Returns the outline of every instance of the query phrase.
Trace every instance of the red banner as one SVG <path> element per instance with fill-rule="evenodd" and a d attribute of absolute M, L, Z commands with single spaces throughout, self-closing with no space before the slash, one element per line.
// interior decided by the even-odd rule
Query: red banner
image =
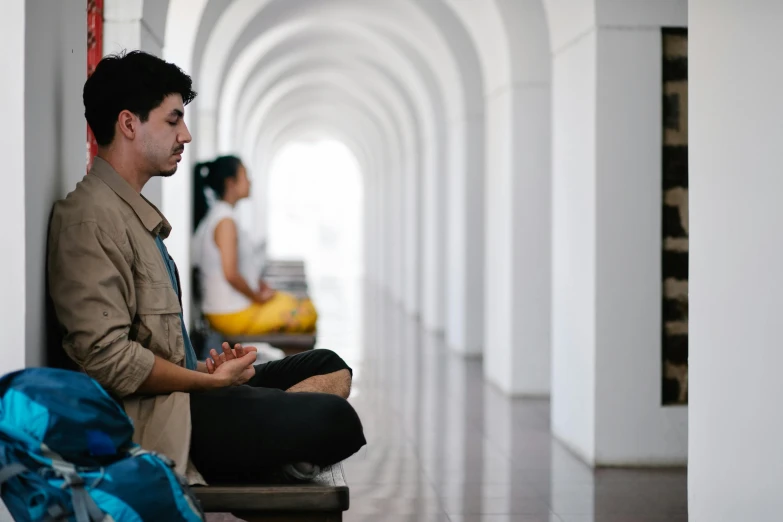
<path fill-rule="evenodd" d="M 103 56 L 103 8 L 104 0 L 88 0 L 87 3 L 87 76 L 89 77 L 95 69 Z M 93 159 L 97 153 L 97 143 L 91 130 L 87 124 L 87 141 L 86 145 L 87 159 L 87 170 L 89 171 Z"/>

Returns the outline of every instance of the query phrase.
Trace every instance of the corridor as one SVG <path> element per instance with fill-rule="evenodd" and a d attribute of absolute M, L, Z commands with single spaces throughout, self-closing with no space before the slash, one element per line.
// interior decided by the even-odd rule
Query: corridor
<path fill-rule="evenodd" d="M 0 18 L 0 116 L 0 156 L 4 160 L 3 244 L 13 249 L 0 263 L 5 279 L 0 304 L 0 374 L 60 363 L 63 344 L 50 302 L 49 223 L 54 203 L 72 192 L 99 151 L 96 135 L 85 120 L 84 84 L 107 55 L 137 50 L 177 66 L 197 94 L 168 124 L 177 129 L 176 172 L 139 162 L 125 174 L 149 182 L 137 187 L 173 227 L 163 245 L 180 268 L 178 321 L 193 332 L 207 311 L 194 290 L 196 201 L 218 201 L 236 177 L 253 185 L 232 199 L 253 273 L 244 276 L 254 296 L 264 258 L 304 258 L 319 314 L 318 345 L 339 352 L 356 371 L 352 400 L 364 421 L 370 444 L 345 464 L 352 497 L 347 521 L 780 522 L 783 518 L 783 429 L 780 312 L 783 308 L 782 159 L 783 1 L 773 0 L 6 0 Z M 121 113 L 142 128 L 169 127 L 149 116 L 180 91 L 162 86 L 160 92 L 100 88 L 107 129 L 122 130 Z M 136 304 L 116 300 L 118 342 L 138 343 Z M 228 155 L 240 160 L 246 174 L 212 178 L 207 188 L 204 166 Z M 338 143 L 356 169 L 316 156 L 313 145 Z M 108 277 L 78 288 L 118 288 Z M 180 347 L 178 327 L 163 348 Z M 104 327 L 106 309 L 88 322 Z M 278 169 L 287 149 L 296 161 Z"/>
<path fill-rule="evenodd" d="M 369 445 L 345 463 L 346 478 L 351 489 L 351 507 L 344 519 L 349 522 L 687 522 L 686 473 L 683 468 L 653 470 L 613 469 L 590 470 L 550 435 L 549 400 L 510 399 L 482 379 L 482 360 L 456 355 L 375 289 L 352 282 L 334 280 L 314 282 L 314 291 L 323 310 L 321 346 L 336 349 L 356 369 L 352 402 L 363 419 Z M 356 324 L 363 324 L 364 336 L 360 341 L 354 334 Z M 328 306 L 344 306 L 338 314 Z"/>

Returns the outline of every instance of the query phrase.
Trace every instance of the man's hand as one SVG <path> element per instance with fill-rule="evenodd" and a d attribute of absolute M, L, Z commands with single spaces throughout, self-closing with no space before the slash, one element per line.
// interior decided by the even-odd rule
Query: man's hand
<path fill-rule="evenodd" d="M 254 349 L 246 353 L 241 357 L 237 358 L 233 358 L 220 363 L 217 368 L 210 372 L 212 377 L 218 379 L 223 386 L 239 386 L 244 384 L 255 376 L 255 369 L 253 364 L 256 360 L 256 353 Z M 209 369 L 210 363 L 207 363 Z"/>
<path fill-rule="evenodd" d="M 211 358 L 207 358 L 206 363 L 207 372 L 210 374 L 214 374 L 218 368 L 222 366 L 226 362 L 238 359 L 241 359 L 251 353 L 255 356 L 257 352 L 257 347 L 244 347 L 240 344 L 236 344 L 234 348 L 231 350 L 229 343 L 225 342 L 222 345 L 222 353 L 218 354 L 217 350 L 213 349 L 210 352 Z M 255 361 L 255 358 L 250 364 L 252 370 L 252 365 Z"/>

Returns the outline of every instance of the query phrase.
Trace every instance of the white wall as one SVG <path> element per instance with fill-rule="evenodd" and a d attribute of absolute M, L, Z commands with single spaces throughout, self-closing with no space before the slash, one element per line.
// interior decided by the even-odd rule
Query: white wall
<path fill-rule="evenodd" d="M 687 456 L 687 408 L 661 406 L 661 196 L 662 78 L 661 25 L 685 26 L 685 2 L 648 2 L 635 18 L 618 5 L 602 2 L 603 15 L 612 22 L 578 31 L 564 11 L 564 20 L 557 20 L 558 8 L 549 10 L 554 55 L 553 144 L 553 362 L 552 422 L 555 434 L 592 465 L 647 465 L 684 464 Z"/>
<path fill-rule="evenodd" d="M 25 209 L 25 131 L 25 104 L 25 4 L 24 0 L 8 0 L 3 7 L 3 15 L 0 20 L 0 68 L 5 76 L 0 85 L 0 112 L 3 116 L 3 124 L 0 128 L 0 155 L 4 162 L 3 188 L 4 200 L 0 208 L 0 222 L 7 224 L 0 228 L 0 240 L 6 245 L 15 246 L 8 251 L 11 255 L 0 256 L 0 269 L 4 275 L 0 300 L 0 345 L 2 352 L 0 359 L 0 375 L 25 367 L 25 339 L 26 281 L 24 276 L 26 259 L 24 215 Z"/>
<path fill-rule="evenodd" d="M 86 75 L 86 57 L 87 37 L 86 4 L 78 0 L 69 0 L 53 3 L 43 0 L 27 0 L 26 5 L 26 28 L 24 57 L 26 61 L 24 102 L 25 122 L 24 128 L 25 172 L 24 211 L 25 220 L 24 233 L 26 335 L 24 339 L 27 367 L 47 364 L 46 293 L 46 251 L 48 222 L 52 204 L 75 187 L 76 182 L 86 174 L 86 122 L 83 115 L 82 90 Z"/>
<path fill-rule="evenodd" d="M 552 429 L 555 435 L 587 461 L 593 462 L 595 454 L 595 391 L 596 341 L 595 248 L 596 138 L 595 119 L 596 79 L 596 35 L 592 31 L 576 44 L 556 51 L 553 64 L 553 225 L 552 382 Z"/>
<path fill-rule="evenodd" d="M 783 109 L 780 86 L 783 82 L 783 66 L 781 61 L 783 6 L 778 0 L 690 0 L 690 89 L 689 144 L 690 162 L 690 371 L 689 518 L 692 522 L 779 521 L 783 512 L 783 412 L 780 399 L 783 395 L 781 335 L 781 311 L 783 307 L 783 248 L 780 237 L 783 220 L 781 161 Z"/>
<path fill-rule="evenodd" d="M 661 331 L 662 271 L 661 265 L 662 175 L 662 39 L 660 27 L 632 29 L 601 29 L 597 34 L 596 193 L 596 311 L 596 392 L 596 461 L 603 464 L 684 464 L 687 456 L 687 408 L 674 406 L 661 407 L 662 365 Z"/>

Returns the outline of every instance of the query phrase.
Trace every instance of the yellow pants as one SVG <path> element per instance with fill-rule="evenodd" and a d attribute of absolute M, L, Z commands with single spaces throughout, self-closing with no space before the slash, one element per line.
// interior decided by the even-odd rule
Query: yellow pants
<path fill-rule="evenodd" d="M 258 335 L 270 333 L 312 333 L 315 329 L 318 315 L 310 298 L 300 299 L 291 294 L 278 291 L 271 300 L 263 304 L 254 303 L 246 309 L 238 312 L 227 314 L 206 314 L 205 317 L 213 329 L 222 334 L 229 336 L 252 335 Z"/>

